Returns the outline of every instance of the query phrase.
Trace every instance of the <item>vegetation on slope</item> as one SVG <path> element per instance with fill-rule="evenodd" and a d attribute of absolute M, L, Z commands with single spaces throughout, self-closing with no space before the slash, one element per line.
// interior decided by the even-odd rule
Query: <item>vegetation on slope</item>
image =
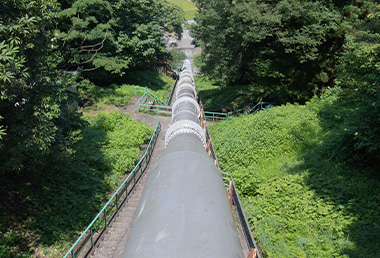
<path fill-rule="evenodd" d="M 0 257 L 27 257 L 36 256 L 61 257 L 69 248 L 72 242 L 89 223 L 100 209 L 112 189 L 124 174 L 132 169 L 139 155 L 141 145 L 145 143 L 151 136 L 152 130 L 149 126 L 131 120 L 130 116 L 119 112 L 112 111 L 110 112 L 103 112 L 90 116 L 88 122 L 82 121 L 83 125 L 77 130 L 72 132 L 71 143 L 66 143 L 65 152 L 57 156 L 49 156 L 50 162 L 39 162 L 38 173 L 23 174 L 19 173 L 3 175 L 1 186 L 1 200 L 2 212 L 0 218 Z"/>
<path fill-rule="evenodd" d="M 257 95 L 253 94 L 254 88 L 249 85 L 236 85 L 233 87 L 228 87 L 224 88 L 218 85 L 212 80 L 207 76 L 196 76 L 194 79 L 198 94 L 206 111 L 219 111 L 226 112 L 242 108 L 248 106 L 252 107 L 262 99 L 257 99 Z"/>
<path fill-rule="evenodd" d="M 145 86 L 166 100 L 172 88 L 174 80 L 155 71 L 138 71 L 132 78 L 127 77 L 123 79 L 136 85 L 112 85 L 107 87 L 97 86 L 86 79 L 75 85 L 80 94 L 79 106 L 84 106 L 82 117 L 74 116 L 75 127 L 71 127 L 70 135 L 66 137 L 65 145 L 45 155 L 43 159 L 37 161 L 29 160 L 29 174 L 24 171 L 16 173 L 2 171 L 2 181 L 0 187 L 1 196 L 0 201 L 2 212 L 0 216 L 0 257 L 33 257 L 37 256 L 60 257 L 69 249 L 73 241 L 88 225 L 107 199 L 114 186 L 118 184 L 121 177 L 133 168 L 138 158 L 141 146 L 150 138 L 153 129 L 148 126 L 131 120 L 130 115 L 117 111 L 111 110 L 127 105 L 135 92 L 134 86 L 138 85 Z M 73 100 L 71 107 L 77 98 L 71 91 Z"/>
<path fill-rule="evenodd" d="M 224 171 L 232 174 L 243 199 L 243 204 L 255 237 L 267 257 L 378 257 L 380 252 L 380 227 L 378 223 L 380 212 L 378 204 L 380 200 L 379 176 L 376 166 L 369 166 L 352 159 L 352 154 L 356 150 L 344 138 L 346 125 L 351 122 L 341 116 L 345 113 L 352 114 L 356 108 L 339 100 L 335 93 L 321 100 L 317 98 L 303 106 L 290 104 L 270 109 L 257 114 L 232 118 L 210 127 L 210 129 L 221 167 Z"/>

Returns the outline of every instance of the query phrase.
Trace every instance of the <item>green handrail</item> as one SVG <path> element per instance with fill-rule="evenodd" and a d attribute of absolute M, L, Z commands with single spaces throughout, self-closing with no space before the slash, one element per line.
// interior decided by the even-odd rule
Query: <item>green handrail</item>
<path fill-rule="evenodd" d="M 141 111 L 140 110 L 141 105 L 145 105 L 145 104 L 148 99 L 147 95 L 145 94 L 147 93 L 144 93 L 137 102 L 136 104 L 137 108 L 137 112 Z"/>
<path fill-rule="evenodd" d="M 141 93 L 145 93 L 145 94 L 150 96 L 152 98 L 157 102 L 163 105 L 165 105 L 167 104 L 152 92 L 148 89 L 144 87 L 136 86 L 135 85 L 135 90 L 136 94 L 140 92 Z"/>
<path fill-rule="evenodd" d="M 227 119 L 228 115 L 227 113 L 216 112 L 204 111 L 205 118 L 208 119 L 208 118 L 213 120 L 212 121 L 218 120 Z"/>
<path fill-rule="evenodd" d="M 166 103 L 166 105 L 170 106 L 170 104 L 172 100 L 173 95 L 177 84 L 178 80 L 179 77 L 177 76 L 172 88 L 171 92 L 168 99 Z"/>
<path fill-rule="evenodd" d="M 159 105 L 143 104 L 138 104 L 138 108 L 137 106 L 138 111 L 153 112 L 159 113 L 170 114 L 172 113 L 172 107 L 170 106 Z"/>
<path fill-rule="evenodd" d="M 237 110 L 231 111 L 227 113 L 219 112 L 204 111 L 205 118 L 213 121 L 218 120 L 223 120 L 229 118 L 227 117 L 236 116 L 242 114 L 254 114 L 257 112 L 275 106 L 270 102 L 258 102 L 255 106 L 250 109 L 248 108 L 244 108 Z M 171 112 L 171 107 L 167 104 L 162 105 L 146 104 L 148 97 L 146 91 L 142 96 L 137 102 L 137 112 L 143 111 L 148 112 L 164 113 L 167 114 Z M 171 95 L 173 94 L 176 84 L 176 82 L 173 87 Z M 168 98 L 168 104 L 171 100 L 171 97 Z"/>
<path fill-rule="evenodd" d="M 89 241 L 91 242 L 91 248 L 94 246 L 98 239 L 94 243 L 94 234 L 98 232 L 104 222 L 104 227 L 103 229 L 107 228 L 110 221 L 107 221 L 107 216 L 112 219 L 117 211 L 120 209 L 119 202 L 120 204 L 120 198 L 125 191 L 126 195 L 125 198 L 129 197 L 128 196 L 128 188 L 133 181 L 133 188 L 137 182 L 136 177 L 140 171 L 140 177 L 144 172 L 148 165 L 152 155 L 153 149 L 156 143 L 159 134 L 161 129 L 161 124 L 158 122 L 153 133 L 146 150 L 144 154 L 133 170 L 131 172 L 100 211 L 81 235 L 75 242 L 69 250 L 64 257 L 65 258 L 69 257 L 70 253 L 72 258 L 76 258 L 82 251 Z M 78 250 L 74 250 L 83 238 L 85 241 L 79 248 Z M 101 219 L 98 225 L 94 227 L 98 219 Z M 86 234 L 90 235 L 85 240 L 84 238 Z M 113 212 L 113 215 L 109 216 L 109 212 Z M 110 208 L 108 212 L 106 208 Z M 145 165 L 144 169 L 141 168 Z M 108 206 L 112 203 L 111 207 Z M 114 209 L 116 205 L 116 211 Z M 112 204 L 113 200 L 115 202 Z"/>

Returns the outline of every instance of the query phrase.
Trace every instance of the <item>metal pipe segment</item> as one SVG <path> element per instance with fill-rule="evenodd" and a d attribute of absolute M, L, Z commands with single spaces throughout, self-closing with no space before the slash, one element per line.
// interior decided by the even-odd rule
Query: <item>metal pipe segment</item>
<path fill-rule="evenodd" d="M 181 84 L 180 84 L 177 89 L 176 94 L 177 99 L 178 99 L 183 96 L 189 96 L 195 99 L 197 94 L 195 88 L 192 84 L 185 82 Z"/>
<path fill-rule="evenodd" d="M 180 78 L 180 80 L 178 81 L 178 85 L 180 85 L 185 82 L 190 83 L 188 84 L 194 85 L 194 84 L 193 80 L 189 77 L 184 77 Z"/>
<path fill-rule="evenodd" d="M 188 77 L 190 77 L 193 81 L 193 76 L 192 72 L 186 69 L 187 70 L 182 71 L 180 75 L 181 78 Z"/>
<path fill-rule="evenodd" d="M 181 120 L 190 120 L 199 124 L 200 122 L 199 117 L 193 112 L 185 110 L 186 111 L 179 112 L 174 115 L 172 119 L 172 123 L 174 123 Z"/>
<path fill-rule="evenodd" d="M 148 176 L 136 213 L 123 254 L 122 258 L 143 258 L 147 257 L 170 258 L 196 258 L 200 257 L 215 258 L 242 258 L 243 254 L 225 187 L 220 172 L 216 167 L 204 148 L 206 141 L 205 134 L 199 123 L 200 109 L 195 96 L 180 96 L 173 105 L 172 118 L 172 123 L 165 136 L 165 144 L 166 148 Z M 183 65 L 182 70 L 191 70 L 190 62 L 186 60 Z"/>
<path fill-rule="evenodd" d="M 200 114 L 200 108 L 196 100 L 193 98 L 186 96 L 185 96 L 176 100 L 173 105 L 172 110 L 172 116 L 181 111 L 182 110 L 188 110 L 194 112 L 198 117 Z"/>

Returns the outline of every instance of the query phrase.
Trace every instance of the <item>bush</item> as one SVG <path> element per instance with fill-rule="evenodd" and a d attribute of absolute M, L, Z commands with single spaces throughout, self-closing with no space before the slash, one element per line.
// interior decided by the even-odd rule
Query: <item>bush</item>
<path fill-rule="evenodd" d="M 151 136 L 152 130 L 149 126 L 133 120 L 131 119 L 129 114 L 124 114 L 120 112 L 111 111 L 109 112 L 101 112 L 92 117 L 92 120 L 89 127 L 83 131 L 83 138 L 89 140 L 90 144 L 86 141 L 82 141 L 84 145 L 79 144 L 78 147 L 84 155 L 84 158 L 92 157 L 89 164 L 96 164 L 97 161 L 104 160 L 105 164 L 112 169 L 105 173 L 105 179 L 110 186 L 114 186 L 122 175 L 127 172 L 132 170 L 136 161 L 139 157 L 140 148 Z M 105 132 L 104 141 L 100 142 L 95 147 L 91 142 L 98 133 L 104 134 Z M 94 152 L 105 157 L 104 159 L 100 159 L 95 155 L 88 153 L 94 146 Z M 101 152 L 98 151 L 99 147 Z"/>
<path fill-rule="evenodd" d="M 380 227 L 377 222 L 380 212 L 378 205 L 380 198 L 379 180 L 368 174 L 368 167 L 355 168 L 345 163 L 339 163 L 336 158 L 339 154 L 345 157 L 352 155 L 352 151 L 336 148 L 336 143 L 342 141 L 337 132 L 344 128 L 345 116 L 340 116 L 348 106 L 337 106 L 338 95 L 334 92 L 328 92 L 323 100 L 315 98 L 305 105 L 289 105 L 273 108 L 256 114 L 232 118 L 211 126 L 210 130 L 222 170 L 232 174 L 238 189 L 241 194 L 244 207 L 254 235 L 258 241 L 260 247 L 267 257 L 377 257 L 380 249 Z"/>

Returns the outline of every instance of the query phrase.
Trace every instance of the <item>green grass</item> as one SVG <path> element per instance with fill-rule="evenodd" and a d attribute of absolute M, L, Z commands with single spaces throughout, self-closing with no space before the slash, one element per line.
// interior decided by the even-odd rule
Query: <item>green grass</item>
<path fill-rule="evenodd" d="M 102 110 L 110 106 L 114 106 L 119 107 L 128 105 L 130 101 L 135 94 L 135 90 L 134 85 L 126 85 L 128 84 L 118 85 L 114 84 L 110 86 L 106 87 L 100 87 L 93 84 L 87 81 L 88 84 L 86 85 L 84 90 L 82 90 L 82 94 L 86 101 L 85 108 L 84 106 L 84 111 L 92 111 L 90 110 L 97 111 Z"/>
<path fill-rule="evenodd" d="M 186 20 L 194 19 L 197 12 L 197 9 L 194 3 L 188 0 L 167 0 L 171 3 L 173 3 L 177 5 L 184 11 Z"/>
<path fill-rule="evenodd" d="M 348 151 L 337 148 L 337 143 L 341 140 L 336 132 L 343 129 L 336 119 L 340 109 L 344 110 L 348 107 L 333 105 L 334 97 L 321 100 L 315 98 L 305 105 L 290 105 L 275 107 L 257 114 L 232 118 L 209 127 L 222 170 L 233 175 L 254 235 L 266 257 L 380 257 L 380 207 L 380 178 L 371 173 L 371 168 L 343 163 L 334 158 Z"/>
<path fill-rule="evenodd" d="M 248 106 L 252 107 L 261 100 L 253 95 L 249 95 L 252 91 L 252 87 L 247 85 L 245 86 L 232 86 L 223 88 L 217 85 L 214 85 L 212 80 L 205 76 L 195 76 L 195 84 L 200 98 L 204 106 L 205 110 L 210 111 L 218 111 L 227 112 L 239 109 Z"/>

